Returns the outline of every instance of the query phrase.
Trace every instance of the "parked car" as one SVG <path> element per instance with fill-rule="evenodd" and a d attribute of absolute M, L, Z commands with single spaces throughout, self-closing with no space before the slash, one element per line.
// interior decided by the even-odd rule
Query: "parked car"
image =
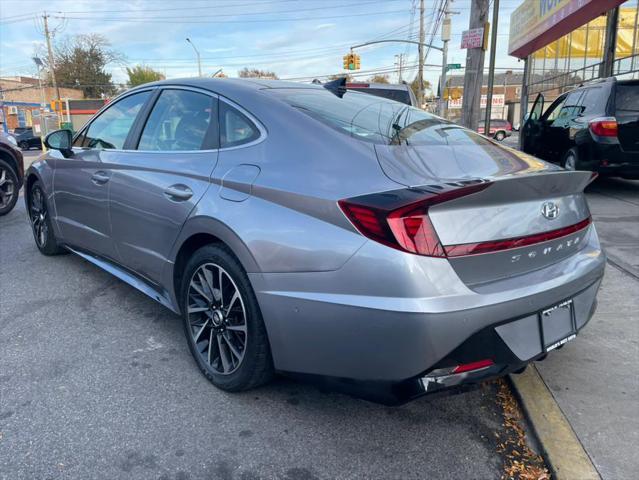
<path fill-rule="evenodd" d="M 31 148 L 36 148 L 41 149 L 43 145 L 39 136 L 35 136 L 32 129 L 29 129 L 17 135 L 16 139 L 19 147 L 23 150 L 28 150 Z"/>
<path fill-rule="evenodd" d="M 520 138 L 521 145 L 524 151 L 549 161 L 560 164 L 565 168 L 571 170 L 591 170 L 602 174 L 639 179 L 639 80 L 617 80 L 615 77 L 587 84 L 560 96 L 544 111 L 544 98 L 541 93 L 536 99 L 530 114 L 523 126 Z"/>
<path fill-rule="evenodd" d="M 493 138 L 498 141 L 502 141 L 506 138 L 512 135 L 513 128 L 511 123 L 509 121 L 501 119 L 491 119 L 490 124 L 489 132 L 489 136 Z M 478 127 L 478 133 L 484 134 L 485 127 L 483 124 Z"/>
<path fill-rule="evenodd" d="M 4 133 L 0 128 L 0 216 L 6 215 L 13 209 L 17 201 L 19 195 L 19 191 L 22 186 L 24 173 L 23 155 L 17 147 L 17 142 L 14 136 Z"/>
<path fill-rule="evenodd" d="M 399 102 L 416 107 L 418 106 L 416 97 L 409 84 L 405 83 L 393 84 L 363 82 L 354 82 L 345 84 L 348 90 L 365 92 L 369 94 Z"/>
<path fill-rule="evenodd" d="M 31 131 L 32 131 L 32 127 L 17 127 L 13 129 L 12 134 L 17 137 L 19 135 L 26 132 Z"/>
<path fill-rule="evenodd" d="M 294 373 L 335 385 L 356 385 L 380 402 L 394 403 L 457 385 L 473 383 L 517 371 L 574 338 L 592 316 L 605 261 L 582 189 L 591 181 L 591 172 L 569 172 L 502 146 L 476 133 L 408 105 L 362 93 L 280 81 L 199 79 L 165 80 L 131 89 L 108 104 L 73 138 L 69 131 L 55 131 L 46 137 L 47 152 L 27 171 L 25 200 L 38 250 L 48 256 L 68 250 L 105 269 L 182 316 L 187 342 L 198 367 L 213 384 L 228 391 L 246 390 L 267 382 L 275 372 Z"/>

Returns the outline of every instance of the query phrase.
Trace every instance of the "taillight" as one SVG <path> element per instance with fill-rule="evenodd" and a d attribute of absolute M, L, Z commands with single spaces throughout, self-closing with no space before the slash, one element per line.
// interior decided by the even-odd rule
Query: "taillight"
<path fill-rule="evenodd" d="M 554 240 L 585 230 L 591 223 L 591 217 L 571 225 L 548 231 L 519 237 L 473 243 L 443 245 L 429 217 L 429 207 L 479 192 L 490 186 L 491 182 L 482 182 L 440 192 L 418 188 L 412 188 L 357 197 L 338 201 L 339 206 L 346 216 L 360 233 L 370 239 L 399 250 L 415 254 L 432 257 L 449 258 L 490 253 L 519 248 Z"/>
<path fill-rule="evenodd" d="M 485 189 L 489 186 L 490 182 L 485 182 L 466 186 L 442 192 L 434 192 L 415 189 L 409 189 L 376 195 L 368 195 L 339 201 L 339 206 L 359 232 L 371 239 L 396 249 L 420 255 L 435 257 L 446 257 L 446 253 L 428 215 L 428 210 L 431 206 L 475 193 Z"/>
<path fill-rule="evenodd" d="M 602 118 L 597 118 L 590 121 L 589 126 L 590 129 L 593 134 L 600 137 L 618 137 L 618 125 L 617 121 L 615 117 L 600 117 Z"/>

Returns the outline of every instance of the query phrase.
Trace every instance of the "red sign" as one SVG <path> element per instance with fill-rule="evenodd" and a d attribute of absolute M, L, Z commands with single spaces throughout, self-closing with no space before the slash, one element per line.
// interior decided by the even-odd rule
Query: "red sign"
<path fill-rule="evenodd" d="M 484 27 L 465 31 L 462 33 L 461 48 L 462 49 L 482 48 L 484 40 Z"/>

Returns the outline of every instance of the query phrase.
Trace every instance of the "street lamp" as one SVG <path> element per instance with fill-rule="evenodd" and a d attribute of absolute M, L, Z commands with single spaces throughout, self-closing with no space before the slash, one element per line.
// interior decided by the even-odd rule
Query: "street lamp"
<path fill-rule="evenodd" d="M 192 46 L 196 53 L 198 65 L 198 76 L 201 77 L 202 75 L 201 65 L 200 54 L 199 52 L 191 40 L 187 36 L 186 41 Z"/>
<path fill-rule="evenodd" d="M 39 57 L 35 56 L 36 57 L 32 57 L 32 59 L 36 65 L 38 69 L 38 73 L 39 87 L 41 95 L 41 108 L 44 109 L 45 107 L 45 98 L 44 91 L 42 85 L 42 74 L 41 76 L 42 69 L 44 65 L 42 61 Z"/>

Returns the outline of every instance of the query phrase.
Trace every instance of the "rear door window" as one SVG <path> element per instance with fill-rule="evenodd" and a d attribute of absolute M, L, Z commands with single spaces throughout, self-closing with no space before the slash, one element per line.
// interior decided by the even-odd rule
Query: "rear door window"
<path fill-rule="evenodd" d="M 584 115 L 588 115 L 592 114 L 599 113 L 599 110 L 603 110 L 601 98 L 602 100 L 603 91 L 601 87 L 594 87 L 586 90 L 581 100 L 581 113 Z"/>
<path fill-rule="evenodd" d="M 191 151 L 217 148 L 217 98 L 205 94 L 187 90 L 167 89 L 162 92 L 149 116 L 139 141 L 138 150 L 151 151 Z"/>

